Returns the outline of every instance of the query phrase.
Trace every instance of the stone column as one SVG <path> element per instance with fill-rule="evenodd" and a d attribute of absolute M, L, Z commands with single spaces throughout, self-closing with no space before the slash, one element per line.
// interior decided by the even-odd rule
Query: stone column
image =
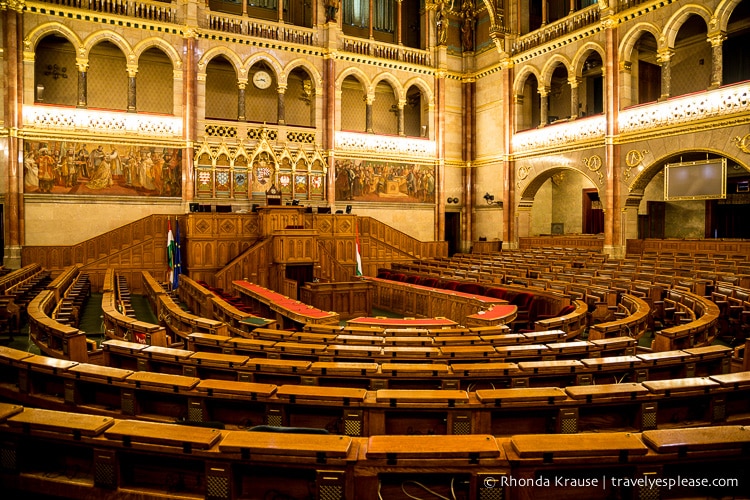
<path fill-rule="evenodd" d="M 133 65 L 128 65 L 127 69 L 128 77 L 127 105 L 127 112 L 133 113 L 137 111 L 136 76 L 138 71 L 137 66 Z"/>
<path fill-rule="evenodd" d="M 373 133 L 373 109 L 374 95 L 367 94 L 366 99 L 366 133 Z"/>
<path fill-rule="evenodd" d="M 665 100 L 669 98 L 671 94 L 671 58 L 674 54 L 674 50 L 667 49 L 657 53 L 657 60 L 661 67 L 661 94 L 659 100 Z"/>
<path fill-rule="evenodd" d="M 719 33 L 709 37 L 709 41 L 711 45 L 712 53 L 711 52 L 712 60 L 711 79 L 709 88 L 717 88 L 722 85 L 723 75 L 723 42 L 726 38 L 725 33 Z"/>
<path fill-rule="evenodd" d="M 238 81 L 238 121 L 242 122 L 246 122 L 246 116 L 245 112 L 246 106 L 246 93 L 247 79 Z"/>
<path fill-rule="evenodd" d="M 546 126 L 548 121 L 548 105 L 549 87 L 541 87 L 537 90 L 540 96 L 540 121 L 539 128 Z"/>
<path fill-rule="evenodd" d="M 578 87 L 581 79 L 574 77 L 570 77 L 568 81 L 571 91 L 571 106 L 570 119 L 576 119 L 579 115 L 579 98 Z"/>
<path fill-rule="evenodd" d="M 335 203 L 335 157 L 334 153 L 335 143 L 336 93 L 336 81 L 335 60 L 330 56 L 326 56 L 324 68 L 324 84 L 325 112 L 323 117 L 324 123 L 324 147 L 328 154 L 327 188 L 326 199 L 332 207 Z"/>
<path fill-rule="evenodd" d="M 7 190 L 3 214 L 6 227 L 6 234 L 3 265 L 10 268 L 21 268 L 21 251 L 24 240 L 23 177 L 23 164 L 19 157 L 23 155 L 23 143 L 16 133 L 22 126 L 23 80 L 22 46 L 23 40 L 23 4 L 9 4 L 0 4 L 0 19 L 2 26 L 3 43 L 5 50 L 4 82 L 6 86 L 6 102 L 4 119 L 7 130 L 11 132 L 4 140 L 0 138 L 0 148 L 7 140 Z"/>
<path fill-rule="evenodd" d="M 396 0 L 396 21 L 397 25 L 396 29 L 397 37 L 397 42 L 400 46 L 403 43 L 402 38 L 402 0 Z"/>
<path fill-rule="evenodd" d="M 406 104 L 405 100 L 399 100 L 397 106 L 398 120 L 398 124 L 397 128 L 399 136 L 405 136 L 404 111 L 404 107 Z"/>
<path fill-rule="evenodd" d="M 187 203 L 194 199 L 194 180 L 195 176 L 193 159 L 194 143 L 196 139 L 197 108 L 196 104 L 197 86 L 197 62 L 195 58 L 195 35 L 189 32 L 184 40 L 184 47 L 185 59 L 183 71 L 183 117 L 185 146 L 182 159 L 182 174 L 183 178 L 182 191 L 183 202 Z"/>
<path fill-rule="evenodd" d="M 83 109 L 87 107 L 87 78 L 88 60 L 84 59 L 77 59 L 78 77 L 78 87 L 77 108 Z"/>
<path fill-rule="evenodd" d="M 286 85 L 279 85 L 277 88 L 278 95 L 277 108 L 277 123 L 280 125 L 285 125 L 285 93 L 287 88 Z"/>

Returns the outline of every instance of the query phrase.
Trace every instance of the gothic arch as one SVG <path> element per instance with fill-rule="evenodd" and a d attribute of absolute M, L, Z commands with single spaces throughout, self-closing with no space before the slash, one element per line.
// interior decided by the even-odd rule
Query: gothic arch
<path fill-rule="evenodd" d="M 580 76 L 583 71 L 583 67 L 591 52 L 597 52 L 603 61 L 606 61 L 605 52 L 602 46 L 593 42 L 588 42 L 581 46 L 574 56 L 571 66 L 572 70 L 568 73 L 576 77 Z"/>
<path fill-rule="evenodd" d="M 35 28 L 28 33 L 24 41 L 25 46 L 25 50 L 34 51 L 41 39 L 49 35 L 54 34 L 60 35 L 68 40 L 75 47 L 78 52 L 83 45 L 83 41 L 69 28 L 59 23 L 48 23 Z"/>
<path fill-rule="evenodd" d="M 374 93 L 375 89 L 380 81 L 384 82 L 389 83 L 394 92 L 394 96 L 397 101 L 403 97 L 405 91 L 398 79 L 390 73 L 384 73 L 377 74 L 372 80 L 368 89 L 368 94 Z"/>
<path fill-rule="evenodd" d="M 133 47 L 133 52 L 138 60 L 144 52 L 151 48 L 155 47 L 161 49 L 170 60 L 172 61 L 174 69 L 180 69 L 182 65 L 179 53 L 177 51 L 171 44 L 162 38 L 158 37 L 152 37 L 141 41 Z"/>
<path fill-rule="evenodd" d="M 544 66 L 541 72 L 541 77 L 540 84 L 546 87 L 550 86 L 552 76 L 558 65 L 562 65 L 565 69 L 568 75 L 568 79 L 573 74 L 571 65 L 569 60 L 558 53 L 549 59 Z"/>
<path fill-rule="evenodd" d="M 516 77 L 513 86 L 514 91 L 514 95 L 518 95 L 523 92 L 523 88 L 529 76 L 532 75 L 536 77 L 537 81 L 540 86 L 544 83 L 539 72 L 536 68 L 527 65 Z"/>
<path fill-rule="evenodd" d="M 676 38 L 680 28 L 692 15 L 697 15 L 703 19 L 706 25 L 708 31 L 712 15 L 708 8 L 694 4 L 690 4 L 679 10 L 669 19 L 665 25 L 661 35 L 665 42 L 665 47 L 673 48 L 675 43 Z M 659 45 L 663 45 L 658 37 Z"/>
<path fill-rule="evenodd" d="M 240 68 L 240 74 L 244 77 L 246 77 L 252 67 L 259 62 L 264 62 L 269 65 L 274 72 L 279 86 L 286 86 L 286 76 L 280 63 L 276 59 L 265 53 L 256 53 L 248 58 Z"/>
<path fill-rule="evenodd" d="M 284 81 L 285 83 L 289 74 L 294 70 L 298 68 L 304 69 L 311 77 L 311 78 L 315 83 L 315 95 L 321 95 L 323 91 L 322 82 L 322 77 L 316 67 L 307 60 L 301 58 L 290 61 L 283 69 Z"/>
<path fill-rule="evenodd" d="M 403 87 L 405 94 L 411 86 L 415 86 L 419 88 L 423 95 L 430 104 L 433 104 L 434 95 L 431 88 L 429 86 L 424 80 L 419 77 L 413 77 L 405 82 Z"/>
<path fill-rule="evenodd" d="M 711 21 L 717 25 L 711 24 L 709 26 L 709 33 L 717 31 L 725 32 L 728 26 L 729 20 L 735 9 L 741 2 L 743 0 L 725 0 L 720 2 L 715 11 L 714 16 Z"/>
<path fill-rule="evenodd" d="M 638 41 L 645 32 L 652 34 L 657 43 L 657 50 L 662 49 L 660 40 L 661 36 L 659 28 L 652 23 L 644 23 L 637 23 L 632 29 L 627 32 L 620 43 L 619 54 L 620 61 L 630 61 L 632 56 L 633 49 Z"/>
<path fill-rule="evenodd" d="M 350 67 L 342 71 L 336 79 L 336 88 L 341 89 L 342 82 L 349 76 L 353 76 L 362 86 L 365 91 L 370 87 L 370 81 L 366 74 L 360 69 L 355 67 Z"/>
<path fill-rule="evenodd" d="M 85 52 L 85 57 L 88 58 L 91 51 L 97 44 L 103 41 L 109 42 L 118 47 L 122 52 L 128 63 L 133 62 L 134 57 L 133 50 L 129 43 L 119 34 L 110 30 L 104 30 L 102 31 L 98 31 L 85 39 L 83 43 L 83 48 Z"/>
<path fill-rule="evenodd" d="M 198 72 L 205 77 L 206 68 L 211 60 L 217 56 L 222 55 L 233 65 L 238 76 L 239 77 L 242 66 L 242 62 L 236 53 L 223 46 L 216 46 L 205 52 L 198 62 Z"/>

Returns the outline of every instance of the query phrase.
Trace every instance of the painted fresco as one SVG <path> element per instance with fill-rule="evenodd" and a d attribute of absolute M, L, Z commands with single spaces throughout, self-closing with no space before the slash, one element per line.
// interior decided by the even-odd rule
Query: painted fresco
<path fill-rule="evenodd" d="M 336 201 L 385 201 L 405 203 L 435 203 L 435 175 L 433 166 L 403 163 L 362 160 L 338 159 L 336 163 Z"/>
<path fill-rule="evenodd" d="M 182 179 L 181 168 L 182 162 L 180 149 L 116 144 L 96 144 L 68 141 L 24 141 L 24 193 L 34 193 L 59 195 L 151 196 L 181 197 Z"/>

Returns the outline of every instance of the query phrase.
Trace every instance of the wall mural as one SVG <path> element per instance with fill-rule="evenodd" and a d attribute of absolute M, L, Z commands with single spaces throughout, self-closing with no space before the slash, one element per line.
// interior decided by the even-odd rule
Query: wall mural
<path fill-rule="evenodd" d="M 406 203 L 435 203 L 435 171 L 433 165 L 421 165 L 410 163 L 399 163 L 379 161 L 343 159 L 338 159 L 335 164 L 336 174 L 336 201 L 392 201 Z"/>
<path fill-rule="evenodd" d="M 69 141 L 24 141 L 24 193 L 125 196 L 156 196 L 181 197 L 182 179 L 181 166 L 181 149 L 106 143 L 97 144 Z"/>

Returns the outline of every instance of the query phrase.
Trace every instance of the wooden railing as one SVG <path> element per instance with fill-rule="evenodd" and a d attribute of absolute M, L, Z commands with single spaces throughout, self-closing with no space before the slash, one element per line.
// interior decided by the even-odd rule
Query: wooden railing
<path fill-rule="evenodd" d="M 215 286 L 228 291 L 232 291 L 232 281 L 246 279 L 259 285 L 268 287 L 270 279 L 270 267 L 273 262 L 272 249 L 272 237 L 258 242 L 230 262 L 215 274 Z"/>

